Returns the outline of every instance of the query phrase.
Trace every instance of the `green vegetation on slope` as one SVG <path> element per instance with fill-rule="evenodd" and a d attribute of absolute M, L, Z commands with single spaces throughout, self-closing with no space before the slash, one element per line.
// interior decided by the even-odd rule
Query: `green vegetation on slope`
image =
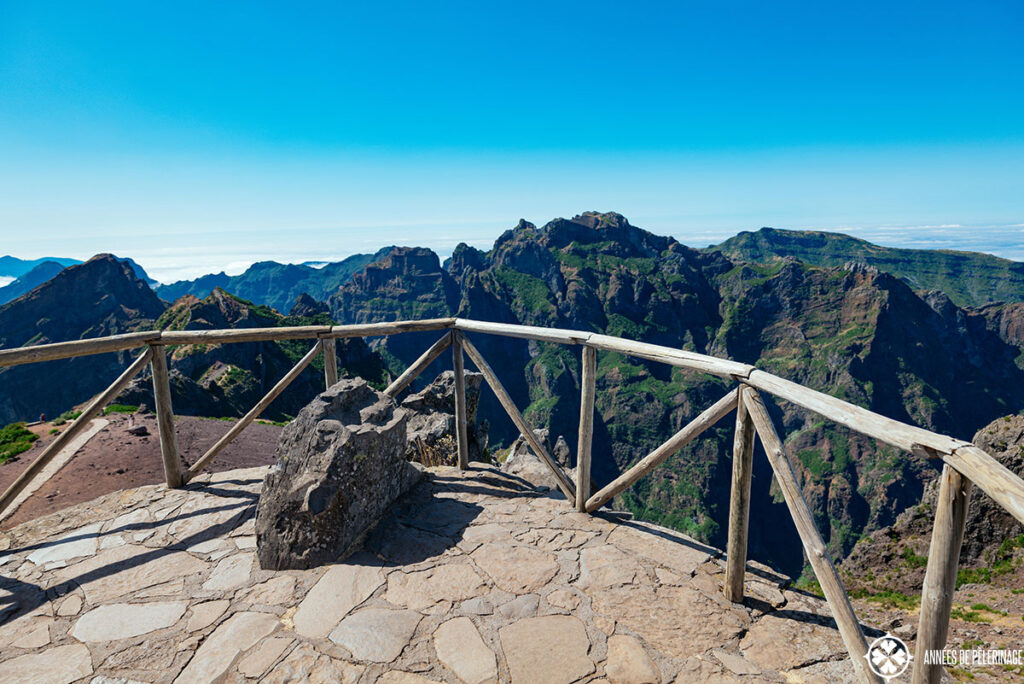
<path fill-rule="evenodd" d="M 31 448 L 33 441 L 34 443 L 39 437 L 26 428 L 24 423 L 11 423 L 0 430 L 0 463 L 3 463 L 26 451 Z"/>

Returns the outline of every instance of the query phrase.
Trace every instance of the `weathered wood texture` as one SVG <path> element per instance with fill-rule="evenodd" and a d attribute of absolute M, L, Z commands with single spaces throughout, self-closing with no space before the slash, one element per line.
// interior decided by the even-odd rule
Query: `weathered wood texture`
<path fill-rule="evenodd" d="M 744 394 L 744 402 L 769 460 L 804 547 L 806 554 L 835 619 L 841 636 L 850 656 L 853 666 L 863 681 L 876 683 L 882 681 L 869 670 L 865 657 L 867 644 L 860 626 L 841 581 L 835 569 L 822 539 L 814 524 L 811 513 L 799 485 L 790 459 L 759 394 L 755 391 Z"/>
<path fill-rule="evenodd" d="M 151 365 L 157 423 L 166 485 L 172 488 L 177 488 L 183 485 L 182 469 L 175 429 L 165 348 L 161 345 L 155 345 L 150 348 L 152 352 Z"/>
<path fill-rule="evenodd" d="M 101 412 L 104 407 L 112 401 L 151 360 L 152 352 L 148 347 L 107 389 L 92 399 L 77 418 L 46 447 L 43 451 L 7 489 L 0 497 L 0 514 L 4 511 L 15 498 L 48 463 L 69 443 L 86 428 L 89 422 Z"/>
<path fill-rule="evenodd" d="M 395 380 L 383 392 L 389 396 L 395 397 L 405 389 L 411 383 L 452 344 L 452 332 L 444 334 Z"/>
<path fill-rule="evenodd" d="M 980 448 L 970 444 L 956 449 L 951 453 L 942 457 L 946 464 L 954 468 L 997 502 L 1020 522 L 1024 525 L 1024 481 Z"/>
<path fill-rule="evenodd" d="M 334 337 L 362 337 L 385 336 L 409 332 L 420 332 L 447 329 L 453 327 L 455 318 L 440 318 L 409 321 L 399 321 L 362 324 L 338 325 L 331 327 L 330 335 Z"/>
<path fill-rule="evenodd" d="M 313 339 L 330 334 L 332 330 L 331 326 L 294 326 L 290 327 L 233 329 L 225 330 L 197 330 L 165 331 L 160 336 L 160 344 L 221 344 L 260 341 L 276 341 L 294 339 Z"/>
<path fill-rule="evenodd" d="M 79 340 L 0 350 L 0 367 L 17 365 L 118 351 L 145 346 L 147 342 L 160 339 L 161 335 L 160 331 L 147 331 L 89 339 Z"/>
<path fill-rule="evenodd" d="M 643 359 L 703 372 L 726 378 L 745 378 L 754 368 L 750 365 L 691 352 L 599 334 L 591 334 L 586 342 L 601 350 L 614 351 Z"/>
<path fill-rule="evenodd" d="M 189 468 L 186 474 L 186 480 L 191 480 L 210 464 L 215 457 L 268 407 L 284 390 L 290 383 L 296 379 L 321 351 L 322 347 L 322 341 L 318 341 L 310 350 L 249 412 L 231 427 L 229 431 Z"/>
<path fill-rule="evenodd" d="M 330 337 L 325 337 L 321 339 L 324 358 L 324 363 L 325 385 L 328 389 L 338 382 L 337 352 L 336 349 L 336 338 Z"/>
<path fill-rule="evenodd" d="M 464 360 L 462 335 L 456 331 L 452 331 L 452 344 L 451 344 L 453 356 L 455 404 L 455 417 L 457 436 L 458 467 L 462 470 L 466 470 L 469 464 L 468 453 L 468 433 Z"/>
<path fill-rule="evenodd" d="M 589 334 L 579 331 L 551 328 L 477 321 L 462 319 L 456 319 L 454 326 L 459 331 L 492 334 L 502 336 L 565 344 L 579 344 L 586 340 Z"/>
<path fill-rule="evenodd" d="M 655 468 L 680 449 L 716 423 L 736 406 L 739 389 L 734 389 L 721 399 L 694 419 L 664 443 L 642 459 L 631 468 L 589 498 L 586 504 L 586 512 L 593 512 Z"/>
<path fill-rule="evenodd" d="M 489 365 L 468 338 L 462 337 L 461 343 L 466 353 L 481 372 L 502 405 L 526 441 L 537 456 L 548 467 L 555 477 L 560 489 L 570 502 L 575 503 L 575 493 L 573 484 L 550 455 L 538 439 Z"/>
<path fill-rule="evenodd" d="M 591 346 L 584 346 L 581 361 L 581 399 L 578 438 L 576 482 L 576 508 L 583 513 L 586 509 L 586 502 L 590 495 L 591 487 L 591 460 L 596 382 L 596 350 Z"/>
<path fill-rule="evenodd" d="M 726 569 L 723 590 L 727 599 L 736 603 L 742 603 L 744 596 L 744 584 L 748 545 L 748 533 L 753 452 L 753 441 L 755 429 L 745 403 L 745 395 L 753 391 L 746 387 L 741 387 L 738 399 L 732 463 L 732 473 L 727 543 Z"/>
<path fill-rule="evenodd" d="M 960 555 L 971 491 L 972 483 L 947 464 L 943 466 L 925 579 L 922 591 L 921 606 L 912 680 L 914 684 L 937 684 L 942 681 L 943 668 L 941 664 L 925 665 L 925 653 L 929 650 L 942 650 L 946 644 Z"/>

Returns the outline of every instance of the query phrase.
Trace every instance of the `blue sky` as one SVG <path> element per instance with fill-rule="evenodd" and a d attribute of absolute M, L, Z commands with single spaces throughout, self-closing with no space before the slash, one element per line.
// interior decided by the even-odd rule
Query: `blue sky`
<path fill-rule="evenodd" d="M 359 3 L 32 3 L 0 2 L 0 253 L 86 257 L 102 250 L 132 256 L 164 281 L 270 258 L 288 261 L 331 259 L 393 243 L 420 244 L 448 253 L 460 240 L 484 247 L 522 216 L 537 223 L 589 209 L 620 211 L 639 225 L 699 247 L 757 226 L 838 229 L 889 244 L 963 247 L 1024 259 L 1024 5 L 1018 2 L 805 4 L 757 3 Z"/>

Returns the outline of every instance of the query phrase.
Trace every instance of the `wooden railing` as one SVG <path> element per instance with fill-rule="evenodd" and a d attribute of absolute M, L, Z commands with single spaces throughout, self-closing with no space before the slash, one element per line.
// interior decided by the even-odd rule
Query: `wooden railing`
<path fill-rule="evenodd" d="M 152 369 L 157 420 L 167 486 L 180 487 L 207 467 L 219 452 L 262 412 L 320 354 L 324 355 L 325 385 L 337 383 L 336 339 L 441 330 L 446 332 L 384 391 L 394 398 L 451 346 L 455 372 L 455 406 L 459 468 L 468 468 L 464 355 L 476 366 L 534 453 L 550 470 L 563 494 L 580 512 L 594 512 L 735 409 L 736 417 L 725 573 L 723 592 L 730 601 L 743 602 L 754 435 L 759 437 L 811 564 L 860 679 L 880 682 L 867 666 L 865 637 L 803 495 L 790 456 L 769 415 L 760 392 L 766 392 L 882 442 L 923 457 L 943 460 L 939 495 L 922 597 L 913 682 L 939 682 L 941 665 L 925 665 L 924 651 L 942 649 L 946 641 L 968 503 L 973 482 L 1024 524 L 1024 481 L 973 444 L 899 422 L 744 364 L 687 351 L 586 332 L 451 318 L 356 325 L 286 327 L 260 329 L 144 332 L 5 350 L 0 350 L 0 367 L 139 348 L 146 349 L 107 389 L 89 402 L 80 416 L 55 438 L 0 498 L 0 515 L 54 456 L 76 436 L 148 363 Z M 612 482 L 596 492 L 589 491 L 597 351 L 608 351 L 715 375 L 738 383 L 735 388 Z M 288 339 L 316 339 L 308 353 L 241 419 L 193 465 L 183 471 L 175 437 L 165 350 L 166 345 L 230 343 Z M 566 475 L 539 440 L 468 334 L 488 334 L 582 347 L 581 406 L 575 482 Z"/>

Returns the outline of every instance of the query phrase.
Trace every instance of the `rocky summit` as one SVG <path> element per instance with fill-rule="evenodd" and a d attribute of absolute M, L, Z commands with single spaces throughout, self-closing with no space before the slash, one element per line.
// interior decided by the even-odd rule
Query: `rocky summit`
<path fill-rule="evenodd" d="M 753 562 L 748 568 L 745 607 L 728 603 L 721 595 L 723 554 L 678 533 L 613 515 L 593 517 L 575 512 L 559 495 L 541 491 L 502 471 L 474 464 L 470 471 L 434 468 L 379 522 L 360 551 L 328 567 L 283 571 L 264 570 L 257 564 L 254 514 L 266 467 L 199 476 L 184 490 L 150 486 L 122 491 L 23 524 L 0 536 L 0 681 L 52 683 L 130 681 L 154 682 L 481 682 L 714 682 L 853 681 L 854 673 L 824 602 L 788 588 L 787 579 Z"/>
<path fill-rule="evenodd" d="M 373 389 L 362 378 L 341 380 L 308 404 L 283 431 L 275 456 L 276 462 L 267 475 L 257 508 L 255 526 L 259 562 L 262 568 L 277 570 L 314 567 L 338 558 L 380 517 L 390 504 L 421 477 L 417 466 L 405 460 L 407 415 L 397 409 L 391 398 Z"/>

